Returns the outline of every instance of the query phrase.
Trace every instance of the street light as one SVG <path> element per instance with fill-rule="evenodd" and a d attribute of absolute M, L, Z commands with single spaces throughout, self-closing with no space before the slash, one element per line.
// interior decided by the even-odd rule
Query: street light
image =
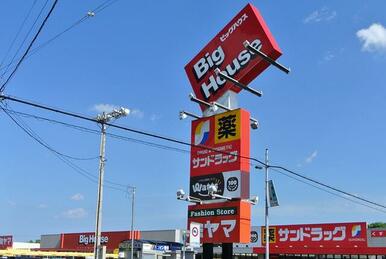
<path fill-rule="evenodd" d="M 101 114 L 97 115 L 96 119 L 99 124 L 101 124 L 101 135 L 99 163 L 99 168 L 98 191 L 97 196 L 96 219 L 95 237 L 94 248 L 94 259 L 101 259 L 100 250 L 102 215 L 103 191 L 104 170 L 105 164 L 105 153 L 106 131 L 106 124 L 113 119 L 117 119 L 121 117 L 127 116 L 130 112 L 130 110 L 126 108 L 121 107 L 112 111 L 108 113 L 104 112 Z"/>

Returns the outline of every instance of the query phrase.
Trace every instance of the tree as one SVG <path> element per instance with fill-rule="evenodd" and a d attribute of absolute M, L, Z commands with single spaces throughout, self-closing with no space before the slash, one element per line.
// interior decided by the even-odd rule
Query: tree
<path fill-rule="evenodd" d="M 375 223 L 370 223 L 368 226 L 368 228 L 386 228 L 386 223 L 384 222 L 373 222 Z"/>

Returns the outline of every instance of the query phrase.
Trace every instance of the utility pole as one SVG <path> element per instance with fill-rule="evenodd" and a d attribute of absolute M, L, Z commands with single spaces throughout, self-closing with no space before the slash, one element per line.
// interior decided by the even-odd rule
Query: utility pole
<path fill-rule="evenodd" d="M 131 187 L 132 189 L 132 202 L 131 219 L 131 255 L 130 259 L 133 259 L 134 251 L 134 211 L 135 193 L 136 189 L 135 187 Z"/>
<path fill-rule="evenodd" d="M 265 243 L 266 247 L 265 252 L 265 258 L 268 259 L 269 259 L 269 214 L 269 205 L 268 201 L 269 197 L 268 176 L 268 166 L 269 168 L 268 162 L 269 164 L 268 155 L 268 149 L 265 149 Z"/>
<path fill-rule="evenodd" d="M 100 253 L 101 243 L 101 234 L 102 214 L 103 192 L 104 173 L 105 163 L 105 153 L 106 131 L 106 123 L 113 119 L 117 119 L 117 118 L 125 116 L 129 114 L 129 110 L 125 108 L 121 108 L 119 109 L 114 109 L 112 112 L 108 113 L 103 112 L 102 114 L 98 115 L 96 119 L 101 125 L 101 140 L 100 145 L 99 166 L 99 170 L 98 191 L 97 195 L 96 218 L 95 236 L 94 243 L 94 259 L 103 259 Z"/>
<path fill-rule="evenodd" d="M 101 125 L 101 141 L 100 145 L 99 168 L 99 174 L 98 189 L 97 198 L 96 221 L 96 226 L 94 244 L 94 258 L 96 259 L 100 258 L 100 249 L 99 251 L 100 245 L 101 231 L 102 213 L 103 191 L 104 170 L 105 162 L 105 152 L 106 130 L 106 125 L 102 120 Z"/>

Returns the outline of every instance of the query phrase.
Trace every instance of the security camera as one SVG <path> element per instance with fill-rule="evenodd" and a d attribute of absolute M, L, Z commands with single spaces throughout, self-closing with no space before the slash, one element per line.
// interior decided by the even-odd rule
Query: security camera
<path fill-rule="evenodd" d="M 185 195 L 185 193 L 183 189 L 178 189 L 176 193 L 177 197 L 177 199 L 183 199 Z"/>

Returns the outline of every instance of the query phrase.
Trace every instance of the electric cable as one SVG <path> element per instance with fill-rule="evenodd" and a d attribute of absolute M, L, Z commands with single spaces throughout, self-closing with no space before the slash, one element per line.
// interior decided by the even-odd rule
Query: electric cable
<path fill-rule="evenodd" d="M 147 141 L 140 140 L 119 135 L 115 134 L 108 133 L 106 134 L 110 136 L 118 139 L 137 143 L 155 147 L 158 148 L 169 150 L 190 154 L 190 151 L 178 148 L 168 146 L 154 143 Z M 310 183 L 297 178 L 286 173 L 282 172 L 274 168 L 270 169 L 274 171 L 293 179 L 308 185 L 320 190 L 336 196 L 367 207 L 386 213 L 386 211 L 364 204 L 348 198 L 344 196 L 322 188 Z M 46 118 L 39 116 L 8 110 L 6 111 L 11 112 L 17 113 L 23 116 L 26 116 L 40 120 L 44 120 L 50 122 L 63 125 L 69 127 L 84 131 L 89 133 L 100 134 L 100 132 L 96 130 L 93 130 L 89 128 L 77 126 L 72 124 L 64 123 L 59 121 Z M 256 164 L 250 163 L 251 166 L 256 166 Z M 125 186 L 124 184 L 119 186 Z"/>
<path fill-rule="evenodd" d="M 98 177 L 88 172 L 72 162 L 68 160 L 68 156 L 64 155 L 61 153 L 55 150 L 47 144 L 27 125 L 22 120 L 18 120 L 11 115 L 8 111 L 8 109 L 5 109 L 0 103 L 0 109 L 2 109 L 11 120 L 29 136 L 41 145 L 50 151 L 62 161 L 70 167 L 75 171 L 94 183 L 98 183 Z M 127 189 L 118 188 L 110 185 L 113 185 L 123 187 L 128 187 L 125 185 L 113 182 L 114 181 L 105 180 L 106 183 L 102 184 L 108 188 L 117 190 L 125 192 Z"/>
<path fill-rule="evenodd" d="M 12 58 L 10 62 L 5 68 L 5 70 L 1 75 L 0 79 L 2 79 L 5 74 L 7 73 L 10 68 L 10 64 L 14 63 L 14 61 L 19 52 L 23 46 L 28 37 L 32 31 L 48 3 L 48 0 L 46 0 L 45 4 L 42 6 L 39 12 L 31 26 L 26 34 L 23 39 L 15 53 Z"/>
<path fill-rule="evenodd" d="M 300 182 L 330 194 L 347 200 L 354 203 L 376 210 L 383 213 L 386 213 L 386 211 L 372 206 L 366 204 L 344 196 L 322 188 L 316 185 L 300 179 L 293 176 L 289 174 L 283 172 L 277 169 L 273 168 L 271 168 L 271 170 L 283 175 Z"/>
<path fill-rule="evenodd" d="M 173 137 L 167 137 L 156 134 L 130 128 L 118 125 L 117 124 L 105 123 L 108 126 L 131 132 L 150 137 L 160 139 L 171 142 L 187 146 L 208 150 L 219 153 L 223 154 L 232 155 L 236 156 L 242 159 L 246 159 L 251 160 L 269 168 L 275 168 L 280 169 L 312 182 L 339 193 L 341 193 L 354 198 L 371 204 L 382 208 L 386 208 L 386 206 L 355 195 L 349 193 L 339 189 L 320 182 L 292 171 L 281 166 L 273 165 L 268 165 L 258 159 L 255 158 L 232 154 L 209 147 L 201 145 L 197 145 L 172 138 Z M 4 99 L 13 101 L 50 111 L 93 122 L 100 123 L 95 119 L 94 119 L 81 115 L 68 112 L 34 103 L 15 98 L 10 96 L 0 95 L 0 100 Z"/>
<path fill-rule="evenodd" d="M 96 15 L 95 14 L 99 13 L 105 9 L 118 1 L 119 0 L 107 0 L 86 14 L 81 17 L 81 18 L 77 20 L 65 29 L 46 41 L 34 48 L 30 50 L 30 51 L 25 58 L 26 59 L 38 52 L 40 50 L 48 45 L 60 37 L 67 32 L 71 30 L 78 25 L 79 25 L 94 16 L 92 14 Z M 13 64 L 15 62 L 13 61 L 2 67 L 0 64 L 0 71 Z"/>
<path fill-rule="evenodd" d="M 38 0 L 34 0 L 31 7 L 30 8 L 25 17 L 16 34 L 7 50 L 5 55 L 2 60 L 0 64 L 0 68 L 2 67 L 9 54 L 12 49 L 14 45 L 16 40 L 20 34 L 20 33 L 22 30 L 32 11 L 37 1 Z M 2 76 L 1 77 L 2 79 Z"/>
<path fill-rule="evenodd" d="M 19 67 L 28 53 L 31 48 L 33 44 L 36 40 L 43 28 L 47 21 L 51 15 L 58 1 L 59 0 L 54 0 L 54 2 L 49 11 L 32 40 L 24 53 L 17 64 L 16 65 L 16 66 L 7 79 L 2 85 L 0 88 L 0 93 L 2 93 L 4 91 L 6 86 L 10 80 L 16 72 Z"/>

